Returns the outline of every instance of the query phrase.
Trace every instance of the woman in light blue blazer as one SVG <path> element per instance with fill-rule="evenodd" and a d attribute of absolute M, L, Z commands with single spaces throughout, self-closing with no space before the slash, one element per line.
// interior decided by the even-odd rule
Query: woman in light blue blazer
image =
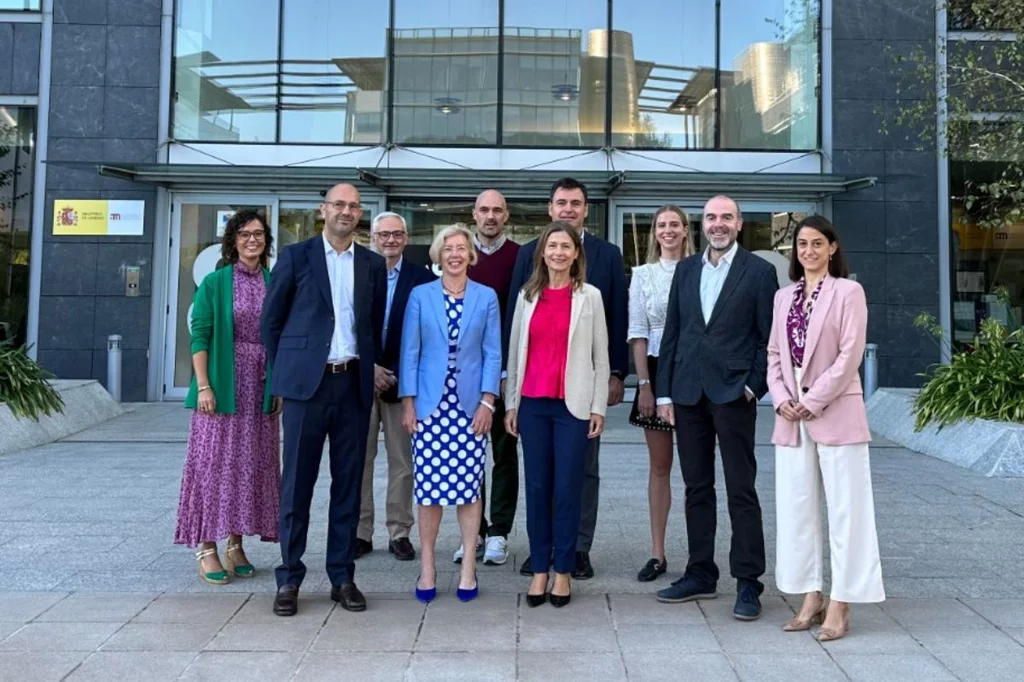
<path fill-rule="evenodd" d="M 491 427 L 495 401 L 500 385 L 501 359 L 500 326 L 497 295 L 492 289 L 469 280 L 466 273 L 477 258 L 470 231 L 460 224 L 441 229 L 430 249 L 431 259 L 442 268 L 442 279 L 415 287 L 409 297 L 405 313 L 399 370 L 399 395 L 403 402 L 403 425 L 413 437 L 414 494 L 417 503 L 421 549 L 421 568 L 414 594 L 426 604 L 436 597 L 435 546 L 444 506 L 455 506 L 464 547 L 474 547 L 481 518 L 480 494 L 486 456 L 486 436 Z M 464 555 L 457 597 L 468 602 L 478 595 L 473 550 Z"/>

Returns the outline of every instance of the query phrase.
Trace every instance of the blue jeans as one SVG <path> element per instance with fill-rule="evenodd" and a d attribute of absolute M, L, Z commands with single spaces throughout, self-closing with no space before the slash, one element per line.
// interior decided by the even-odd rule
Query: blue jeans
<path fill-rule="evenodd" d="M 517 425 L 523 449 L 528 532 L 531 556 L 531 566 L 534 573 L 547 573 L 553 565 L 557 573 L 571 573 L 575 568 L 575 557 L 581 510 L 581 496 L 588 446 L 589 420 L 576 419 L 568 410 L 563 400 L 522 398 L 517 417 Z"/>

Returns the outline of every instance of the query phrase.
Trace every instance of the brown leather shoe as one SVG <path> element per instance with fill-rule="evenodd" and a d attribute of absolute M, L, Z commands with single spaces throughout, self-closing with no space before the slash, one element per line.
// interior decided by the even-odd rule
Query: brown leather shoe
<path fill-rule="evenodd" d="M 416 553 L 409 538 L 405 537 L 401 537 L 391 541 L 389 544 L 389 552 L 395 555 L 395 558 L 400 561 L 411 561 L 415 559 Z"/>
<path fill-rule="evenodd" d="M 366 599 L 356 586 L 353 581 L 348 581 L 339 586 L 332 586 L 331 593 L 331 600 L 338 602 L 343 609 L 354 612 L 358 612 L 365 611 L 367 607 Z"/>
<path fill-rule="evenodd" d="M 294 616 L 297 612 L 297 603 L 299 591 L 299 587 L 295 585 L 284 585 L 279 587 L 273 605 L 273 614 L 280 616 Z"/>

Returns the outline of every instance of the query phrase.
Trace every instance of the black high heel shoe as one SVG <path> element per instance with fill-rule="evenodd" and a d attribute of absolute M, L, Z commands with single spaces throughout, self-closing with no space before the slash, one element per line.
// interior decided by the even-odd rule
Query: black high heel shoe
<path fill-rule="evenodd" d="M 547 598 L 547 593 L 542 593 L 538 595 L 534 595 L 527 593 L 526 597 L 527 605 L 532 608 L 540 606 L 546 602 Z"/>
<path fill-rule="evenodd" d="M 557 595 L 552 592 L 550 595 L 550 603 L 556 608 L 560 608 L 569 604 L 571 599 L 571 590 L 569 595 Z M 571 580 L 570 582 L 570 590 L 571 588 Z"/>

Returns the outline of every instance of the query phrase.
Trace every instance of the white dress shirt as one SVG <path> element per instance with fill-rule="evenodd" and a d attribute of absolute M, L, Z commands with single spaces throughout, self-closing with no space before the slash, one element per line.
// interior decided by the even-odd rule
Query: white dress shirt
<path fill-rule="evenodd" d="M 703 318 L 706 325 L 710 319 L 731 267 L 732 262 L 738 250 L 738 243 L 734 242 L 731 248 L 720 257 L 717 266 L 711 263 L 708 256 L 710 248 L 706 249 L 702 257 L 702 268 L 700 280 L 700 298 Z M 657 406 L 673 404 L 671 398 L 663 397 L 656 400 Z M 754 393 L 745 385 L 745 390 L 751 397 Z M 670 390 L 669 386 L 662 390 Z"/>
<path fill-rule="evenodd" d="M 359 357 L 355 328 L 354 291 L 354 240 L 344 252 L 338 253 L 323 234 L 323 239 L 334 314 L 334 327 L 328 359 L 328 363 L 338 363 Z"/>
<path fill-rule="evenodd" d="M 706 249 L 702 257 L 702 268 L 700 282 L 700 297 L 703 317 L 706 325 L 710 319 L 731 267 L 732 262 L 738 249 L 738 245 L 735 241 L 731 248 L 720 257 L 717 265 L 712 264 L 708 256 L 710 248 Z"/>

